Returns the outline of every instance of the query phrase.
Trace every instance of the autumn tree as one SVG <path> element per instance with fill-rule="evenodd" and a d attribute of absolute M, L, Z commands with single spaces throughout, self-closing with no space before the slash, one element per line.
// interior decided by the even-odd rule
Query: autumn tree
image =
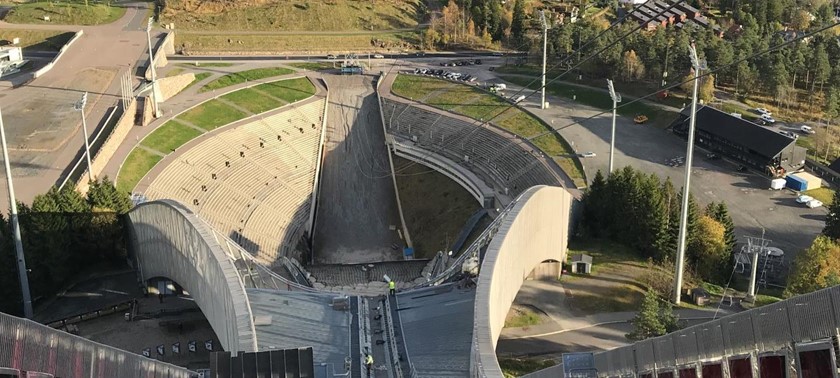
<path fill-rule="evenodd" d="M 785 295 L 789 296 L 808 293 L 820 289 L 840 284 L 840 245 L 829 237 L 822 235 L 816 238 L 809 249 L 796 255 L 791 272 L 788 279 Z"/>
<path fill-rule="evenodd" d="M 697 273 L 703 280 L 717 284 L 725 284 L 729 275 L 730 268 L 730 253 L 726 250 L 725 231 L 724 226 L 706 214 L 698 218 L 696 233 L 695 237 L 692 239 L 688 249 L 688 260 Z"/>
<path fill-rule="evenodd" d="M 623 65 L 621 73 L 623 79 L 629 81 L 641 79 L 645 73 L 645 69 L 644 65 L 640 60 L 634 50 L 627 50 L 623 55 L 622 59 Z"/>

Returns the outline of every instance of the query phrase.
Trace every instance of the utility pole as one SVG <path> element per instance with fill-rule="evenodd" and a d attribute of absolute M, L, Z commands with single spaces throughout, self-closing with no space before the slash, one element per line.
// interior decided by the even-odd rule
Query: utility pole
<path fill-rule="evenodd" d="M 94 181 L 92 170 L 90 155 L 89 142 L 89 138 L 86 126 L 85 108 L 88 94 L 86 91 L 78 102 L 74 104 L 74 109 L 80 112 L 82 120 L 83 132 L 83 136 L 85 149 L 85 153 L 87 165 L 88 176 L 90 182 Z"/>
<path fill-rule="evenodd" d="M 147 36 L 150 59 L 151 81 L 151 96 L 153 107 L 153 112 L 155 117 L 160 117 L 160 112 L 159 110 L 156 92 L 156 73 L 154 61 L 154 53 L 152 48 L 151 39 L 151 31 L 153 24 L 153 19 L 151 16 L 148 21 L 147 28 Z"/>
<path fill-rule="evenodd" d="M 685 177 L 682 196 L 682 202 L 678 243 L 678 249 L 676 259 L 675 276 L 674 303 L 679 305 L 681 301 L 681 294 L 685 254 L 687 230 L 688 210 L 690 191 L 690 178 L 692 166 L 693 148 L 695 132 L 699 81 L 700 70 L 705 69 L 705 62 L 701 62 L 697 56 L 696 50 L 693 42 L 689 47 L 691 62 L 695 72 L 690 118 L 685 165 Z"/>
<path fill-rule="evenodd" d="M 765 239 L 765 229 L 762 228 L 762 235 L 759 242 L 759 248 L 757 252 L 753 246 L 755 239 L 754 237 L 748 237 L 748 253 L 752 253 L 751 260 L 751 269 L 750 278 L 747 295 L 745 299 L 749 302 L 753 302 L 756 294 L 756 282 L 758 266 L 758 261 L 759 255 L 763 255 L 765 248 L 769 243 L 770 241 Z"/>
<path fill-rule="evenodd" d="M 18 272 L 24 309 L 24 318 L 31 319 L 33 315 L 32 303 L 29 286 L 28 276 L 22 244 L 15 194 L 12 179 L 12 173 L 10 165 L 4 126 L 2 118 L 2 114 L 0 114 L 0 143 L 2 143 L 2 149 L 7 182 L 7 187 L 10 203 L 10 222 L 12 226 L 14 242 L 18 267 Z"/>
<path fill-rule="evenodd" d="M 540 21 L 542 25 L 543 31 L 543 52 L 541 84 L 541 98 L 540 109 L 546 109 L 546 77 L 547 55 L 547 33 L 549 26 L 545 16 L 545 10 L 540 11 Z"/>
<path fill-rule="evenodd" d="M 614 88 L 613 81 L 609 79 L 607 79 L 609 93 L 611 98 L 613 102 L 612 115 L 611 137 L 610 140 L 610 149 L 609 166 L 608 177 L 613 172 L 614 168 L 615 135 L 617 111 L 617 103 L 622 101 L 620 94 L 616 93 Z"/>

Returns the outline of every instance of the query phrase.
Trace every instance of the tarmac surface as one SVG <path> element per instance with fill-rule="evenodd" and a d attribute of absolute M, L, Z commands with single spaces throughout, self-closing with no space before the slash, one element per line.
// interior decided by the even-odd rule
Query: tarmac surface
<path fill-rule="evenodd" d="M 403 244 L 397 231 L 400 226 L 393 183 L 391 179 L 384 136 L 377 100 L 374 91 L 375 77 L 366 75 L 339 76 L 335 75 L 324 75 L 330 92 L 328 109 L 324 159 L 321 172 L 321 183 L 314 236 L 315 263 L 342 264 L 388 261 L 401 259 L 401 248 Z"/>
<path fill-rule="evenodd" d="M 73 104 L 79 100 L 85 91 L 89 92 L 86 110 L 88 136 L 94 135 L 101 126 L 110 108 L 118 102 L 120 91 L 119 76 L 128 72 L 135 84 L 140 82 L 134 76 L 137 61 L 148 56 L 145 29 L 148 3 L 125 3 L 118 5 L 127 8 L 124 16 L 114 23 L 96 26 L 34 25 L 0 23 L 0 28 L 10 29 L 59 30 L 75 32 L 82 29 L 85 33 L 69 48 L 51 71 L 25 85 L 19 86 L 32 78 L 31 73 L 23 72 L 3 79 L 0 83 L 0 107 L 3 111 L 17 200 L 28 203 L 38 194 L 46 192 L 51 186 L 60 183 L 65 169 L 82 156 L 83 142 L 80 112 L 73 110 Z M 8 208 L 7 188 L 3 184 L 0 188 L 0 208 Z"/>

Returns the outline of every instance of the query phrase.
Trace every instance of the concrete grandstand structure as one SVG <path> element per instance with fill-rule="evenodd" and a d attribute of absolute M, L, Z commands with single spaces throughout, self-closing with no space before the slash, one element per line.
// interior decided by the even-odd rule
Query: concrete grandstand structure
<path fill-rule="evenodd" d="M 186 152 L 161 161 L 162 170 L 149 174 L 154 177 L 148 186 L 137 188 L 149 199 L 174 199 L 188 207 L 257 257 L 262 264 L 273 265 L 282 257 L 300 258 L 300 252 L 297 248 L 302 236 L 311 233 L 314 215 L 313 203 L 319 169 L 327 98 L 318 96 L 222 128 L 202 136 L 184 146 Z"/>
<path fill-rule="evenodd" d="M 528 189 L 512 202 L 497 220 L 492 238 L 476 240 L 475 245 L 487 245 L 477 286 L 461 279 L 461 266 L 466 259 L 458 259 L 448 268 L 415 289 L 409 289 L 379 305 L 373 299 L 315 290 L 295 283 L 273 273 L 255 261 L 254 257 L 216 231 L 187 208 L 172 200 L 146 202 L 137 206 L 129 215 L 132 231 L 131 244 L 141 281 L 161 277 L 171 278 L 190 292 L 208 319 L 227 352 L 255 352 L 280 348 L 313 347 L 315 364 L 338 373 L 346 360 L 351 362 L 351 376 L 360 376 L 362 353 L 373 348 L 372 325 L 377 311 L 386 310 L 389 317 L 383 327 L 402 330 L 389 340 L 389 369 L 400 369 L 401 374 L 423 377 L 502 376 L 495 355 L 495 345 L 506 314 L 520 285 L 532 272 L 534 267 L 545 261 L 564 261 L 572 196 L 562 188 L 539 186 Z M 460 339 L 448 348 L 430 347 L 430 340 Z M 399 364 L 402 355 L 408 363 Z M 462 316 L 473 311 L 475 316 Z"/>
<path fill-rule="evenodd" d="M 452 115 L 447 115 L 426 106 L 406 101 L 398 101 L 392 98 L 382 98 L 381 103 L 383 115 L 393 148 L 400 155 L 427 165 L 433 168 L 443 166 L 453 167 L 446 173 L 460 183 L 478 199 L 488 198 L 491 191 L 495 193 L 495 198 L 503 205 L 518 194 L 535 185 L 563 186 L 563 174 L 559 167 L 537 148 L 527 141 L 493 126 L 463 120 Z M 457 164 L 437 164 L 434 160 L 442 158 Z M 465 169 L 472 174 L 464 174 Z"/>

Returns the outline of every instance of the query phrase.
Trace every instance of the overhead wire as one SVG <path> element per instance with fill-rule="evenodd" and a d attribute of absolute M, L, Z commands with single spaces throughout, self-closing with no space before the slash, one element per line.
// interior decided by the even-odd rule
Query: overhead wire
<path fill-rule="evenodd" d="M 492 120 L 505 113 L 510 109 L 515 107 L 514 103 L 503 105 L 502 109 L 489 110 L 483 114 L 488 115 L 497 110 L 499 110 L 496 114 L 485 121 L 483 116 L 478 119 L 473 119 L 470 126 L 474 127 L 470 132 L 463 136 L 446 141 L 440 144 L 442 149 L 449 145 L 467 140 L 474 132 L 484 125 L 489 124 Z M 566 63 L 573 58 L 575 52 L 579 53 L 615 27 L 624 23 L 639 8 L 635 8 L 618 19 L 607 28 L 588 40 L 585 44 L 579 45 L 577 50 L 574 50 L 570 53 L 562 60 L 553 65 L 547 71 L 552 70 Z M 579 67 L 585 62 L 601 53 L 611 47 L 631 34 L 641 29 L 644 25 L 640 24 L 635 27 L 623 36 L 613 41 L 597 52 L 591 54 L 585 59 L 546 83 L 546 85 L 552 83 L 564 75 Z M 669 7 L 662 10 L 653 17 L 660 17 L 684 1 L 678 1 L 669 5 Z M 517 94 L 524 92 L 529 86 L 537 81 L 535 78 L 532 82 L 518 91 L 512 97 L 516 98 Z M 396 59 L 388 72 L 391 73 L 396 64 Z M 542 88 L 540 87 L 525 98 L 528 98 Z M 427 155 L 432 155 L 433 151 L 429 151 Z M 524 46 L 525 44 L 520 45 L 520 47 Z M 444 91 L 444 93 L 448 92 L 449 90 Z"/>

